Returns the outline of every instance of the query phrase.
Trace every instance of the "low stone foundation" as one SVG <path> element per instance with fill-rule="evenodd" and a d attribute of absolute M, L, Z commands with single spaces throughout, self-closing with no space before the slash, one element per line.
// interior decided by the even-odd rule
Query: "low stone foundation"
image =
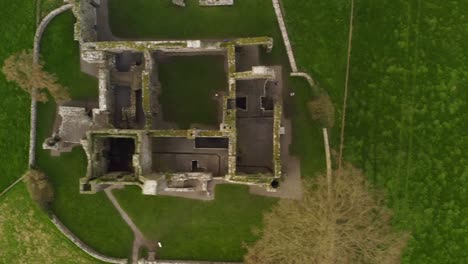
<path fill-rule="evenodd" d="M 176 5 L 184 7 L 186 6 L 185 1 L 186 0 L 172 0 L 172 3 Z"/>
<path fill-rule="evenodd" d="M 199 5 L 202 6 L 229 6 L 234 5 L 234 0 L 199 0 Z"/>

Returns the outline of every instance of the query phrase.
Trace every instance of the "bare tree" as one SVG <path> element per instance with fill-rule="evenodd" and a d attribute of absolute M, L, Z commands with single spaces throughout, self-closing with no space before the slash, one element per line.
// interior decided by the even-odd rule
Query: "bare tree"
<path fill-rule="evenodd" d="M 308 107 L 312 118 L 320 122 L 324 127 L 328 128 L 332 128 L 334 124 L 335 117 L 335 113 L 333 104 L 330 98 L 327 94 L 322 94 L 317 97 L 308 103 Z"/>
<path fill-rule="evenodd" d="M 327 190 L 328 184 L 325 176 L 320 176 L 312 182 L 305 183 L 306 186 L 302 201 L 281 200 L 277 206 L 264 217 L 265 229 L 260 232 L 261 239 L 253 245 L 248 246 L 248 253 L 245 258 L 245 264 L 299 264 L 308 263 L 312 264 L 357 263 L 399 263 L 402 251 L 408 238 L 407 234 L 394 232 L 390 226 L 391 215 L 388 209 L 384 206 L 382 197 L 373 192 L 361 172 L 348 164 L 341 173 L 334 173 L 340 176 L 334 180 L 331 196 Z"/>
<path fill-rule="evenodd" d="M 33 54 L 31 50 L 24 50 L 17 53 L 13 54 L 5 60 L 2 70 L 7 80 L 15 82 L 24 90 L 31 94 L 33 90 L 36 90 L 35 97 L 36 100 L 43 102 L 47 101 L 47 95 L 44 90 L 46 88 L 58 104 L 59 103 L 69 100 L 69 95 L 66 89 L 57 82 L 57 77 L 54 75 L 49 73 L 44 70 L 42 64 L 37 64 L 33 63 Z"/>
<path fill-rule="evenodd" d="M 28 191 L 32 199 L 38 203 L 42 208 L 47 208 L 53 201 L 54 197 L 54 193 L 53 188 L 45 174 L 39 171 L 31 169 L 27 171 L 24 178 L 24 182 L 26 183 Z"/>

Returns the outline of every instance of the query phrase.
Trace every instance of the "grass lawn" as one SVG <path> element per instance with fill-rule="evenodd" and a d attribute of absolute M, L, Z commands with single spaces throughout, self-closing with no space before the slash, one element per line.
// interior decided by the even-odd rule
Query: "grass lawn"
<path fill-rule="evenodd" d="M 215 93 L 222 91 L 227 91 L 227 86 L 226 73 L 224 69 L 224 56 L 173 56 L 163 63 L 159 65 L 159 76 L 162 87 L 162 92 L 160 98 L 164 119 L 169 122 L 174 122 L 178 124 L 180 128 L 185 129 L 189 128 L 191 124 L 197 123 L 201 124 L 214 125 L 218 123 L 219 104 L 214 98 Z"/>
<path fill-rule="evenodd" d="M 4 189 L 22 175 L 26 171 L 28 160 L 29 130 L 30 96 L 14 83 L 7 82 L 4 75 L 0 72 L 0 89 L 1 93 L 0 100 L 0 154 L 0 171 L 2 171 L 0 178 L 0 190 Z M 0 1 L 0 9 L 3 13 L 0 17 L 0 22 L 2 26 L 2 36 L 0 39 L 0 67 L 3 67 L 3 61 L 12 54 L 19 51 L 32 48 L 35 25 L 34 16 L 35 14 L 33 1 Z"/>
<path fill-rule="evenodd" d="M 305 79 L 299 78 L 291 77 L 290 84 L 293 86 L 295 93 L 293 100 L 292 118 L 293 132 L 293 143 L 290 147 L 291 153 L 301 158 L 301 171 L 303 178 L 312 177 L 322 173 L 326 172 L 326 164 L 322 129 L 319 123 L 313 120 L 310 115 L 307 104 L 318 93 L 313 90 Z"/>
<path fill-rule="evenodd" d="M 468 51 L 466 47 L 468 32 L 465 15 L 468 11 L 468 3 L 464 1 L 375 1 L 367 0 L 356 2 L 350 86 L 346 127 L 345 148 L 345 158 L 362 168 L 373 181 L 384 188 L 389 196 L 389 205 L 395 209 L 395 225 L 410 230 L 413 236 L 402 259 L 402 263 L 467 263 L 468 233 L 468 203 L 466 191 L 468 187 L 468 162 L 465 150 L 468 146 L 468 121 L 466 117 L 468 97 Z M 300 4 L 292 0 L 284 0 L 288 21 L 300 66 L 311 72 L 331 95 L 336 105 L 340 105 L 346 59 L 346 37 L 349 12 L 348 1 L 309 1 Z M 337 148 L 337 134 L 335 129 L 333 144 Z"/>
<path fill-rule="evenodd" d="M 177 6 L 168 1 L 135 0 L 130 2 L 123 0 L 109 1 L 109 10 L 110 24 L 114 34 L 119 37 L 130 38 L 139 38 L 143 37 L 152 38 L 219 38 L 250 37 L 266 35 L 277 30 L 277 24 L 272 5 L 270 0 L 237 0 L 234 6 L 230 7 L 200 7 L 197 0 L 187 0 L 187 7 L 183 8 Z"/>
<path fill-rule="evenodd" d="M 242 261 L 245 250 L 242 246 L 242 242 L 251 243 L 257 239 L 252 233 L 252 228 L 261 226 L 262 213 L 271 208 L 277 199 L 250 195 L 246 186 L 224 185 L 217 185 L 216 190 L 216 200 L 207 202 L 180 198 L 143 196 L 140 189 L 136 187 L 128 187 L 123 190 L 114 190 L 115 195 L 123 207 L 132 218 L 136 224 L 149 239 L 160 241 L 164 245 L 157 253 L 163 259 L 178 259 L 218 261 Z"/>
<path fill-rule="evenodd" d="M 58 78 L 61 84 L 68 88 L 70 95 L 73 100 L 80 100 L 93 99 L 97 100 L 98 94 L 98 82 L 96 78 L 84 73 L 80 69 L 80 64 L 79 43 L 73 40 L 73 26 L 75 19 L 71 11 L 62 14 L 58 16 L 50 23 L 43 36 L 41 50 L 41 54 L 45 64 L 45 69 L 50 72 L 55 74 Z"/>
<path fill-rule="evenodd" d="M 170 1 L 136 0 L 132 1 L 120 0 L 111 0 L 109 4 L 109 21 L 113 34 L 122 38 L 136 39 L 140 38 L 161 39 L 220 39 L 242 37 L 251 37 L 268 36 L 274 38 L 275 46 L 271 55 L 265 57 L 266 62 L 282 63 L 285 67 L 288 65 L 280 33 L 271 0 L 237 0 L 233 7 L 200 7 L 197 0 L 186 0 L 187 7 L 183 8 L 176 6 Z"/>
<path fill-rule="evenodd" d="M 29 195 L 24 184 L 18 184 L 8 193 L 0 199 L 0 249 L 0 255 L 1 263 L 71 263 L 78 264 L 101 263 L 88 255 L 73 244 L 56 228 L 48 218 L 29 197 Z"/>
<path fill-rule="evenodd" d="M 46 138 L 50 136 L 55 117 L 56 105 L 52 101 L 45 104 L 41 103 L 38 108 L 37 147 L 37 164 L 49 177 L 55 189 L 55 201 L 53 207 L 54 211 L 64 224 L 81 239 L 86 243 L 100 252 L 115 257 L 127 257 L 130 253 L 133 240 L 133 234 L 107 198 L 104 193 L 93 195 L 79 195 L 79 178 L 85 177 L 87 160 L 84 152 L 80 147 L 69 153 L 65 153 L 58 157 L 51 157 L 48 151 L 42 150 L 42 144 Z M 48 71 L 56 73 L 61 83 L 67 86 L 73 99 L 95 99 L 97 95 L 97 80 L 80 72 L 79 67 L 79 52 L 78 45 L 73 39 L 73 25 L 74 19 L 70 11 L 54 19 L 46 30 L 42 43 L 43 57 Z"/>
<path fill-rule="evenodd" d="M 43 18 L 47 15 L 52 11 L 57 8 L 58 8 L 64 4 L 63 0 L 39 0 L 40 4 L 40 17 Z"/>
<path fill-rule="evenodd" d="M 339 141 L 341 109 L 345 77 L 348 31 L 349 1 L 339 0 L 320 1 L 314 0 L 310 1 L 282 0 L 283 5 L 285 12 L 285 17 L 298 66 L 300 70 L 308 72 L 330 96 L 334 103 L 336 111 L 335 128 L 329 131 L 331 143 Z M 303 156 L 304 163 L 309 162 L 310 158 L 317 159 L 309 155 Z M 308 136 L 306 134 L 304 138 L 300 137 L 299 144 L 303 141 L 307 141 Z M 316 140 L 316 134 L 309 134 L 311 140 Z M 298 92 L 300 98 L 304 93 Z M 308 111 L 304 106 L 303 111 Z"/>

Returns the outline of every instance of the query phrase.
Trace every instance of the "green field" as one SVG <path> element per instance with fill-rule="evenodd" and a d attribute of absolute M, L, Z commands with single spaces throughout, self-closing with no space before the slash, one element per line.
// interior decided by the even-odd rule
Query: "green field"
<path fill-rule="evenodd" d="M 73 26 L 75 19 L 71 12 L 66 12 L 53 19 L 44 33 L 42 41 L 41 52 L 41 56 L 45 63 L 45 70 L 55 74 L 62 85 L 68 88 L 70 95 L 73 100 L 93 100 L 97 101 L 98 93 L 98 82 L 96 78 L 81 72 L 80 67 L 79 43 L 73 40 L 74 36 L 73 30 Z"/>
<path fill-rule="evenodd" d="M 468 162 L 465 150 L 468 146 L 468 106 L 468 48 L 467 1 L 364 0 L 356 2 L 350 86 L 346 125 L 345 158 L 364 170 L 372 181 L 385 189 L 389 198 L 388 202 L 395 212 L 395 226 L 412 232 L 413 237 L 403 257 L 403 263 L 468 263 L 468 209 Z M 215 202 L 203 202 L 167 197 L 145 197 L 137 187 L 114 192 L 118 199 L 146 235 L 163 243 L 163 247 L 159 252 L 162 258 L 240 261 L 244 252 L 242 241 L 251 242 L 255 240 L 250 228 L 261 225 L 261 212 L 270 208 L 274 200 L 249 195 L 245 187 L 219 186 Z M 287 65 L 279 33 L 270 0 L 237 0 L 234 7 L 200 8 L 191 0 L 187 8 L 174 7 L 169 1 L 133 0 L 110 0 L 110 23 L 116 36 L 126 38 L 219 38 L 271 35 L 275 40 L 274 56 L 266 56 L 265 61 Z M 349 11 L 349 0 L 317 1 L 283 0 L 290 33 L 300 68 L 312 74 L 320 82 L 320 87 L 329 93 L 337 109 L 335 126 L 331 133 L 332 146 L 338 150 L 339 127 L 345 75 Z M 51 178 L 57 194 L 54 210 L 66 225 L 87 243 L 104 253 L 115 256 L 127 256 L 131 248 L 132 234 L 102 193 L 88 196 L 78 194 L 78 179 L 85 174 L 86 158 L 81 149 L 53 159 L 38 146 L 38 164 Z M 0 180 L 2 188 L 22 174 L 26 168 L 29 125 L 29 99 L 27 94 L 0 76 L 0 84 L 3 94 L 0 105 L 4 110 L 0 115 L 2 141 L 0 151 L 7 154 L 0 159 L 0 169 L 5 172 Z M 97 81 L 79 71 L 77 43 L 72 39 L 73 17 L 67 13 L 53 21 L 44 38 L 43 55 L 47 70 L 56 73 L 75 99 L 94 99 L 97 94 Z M 293 117 L 295 143 L 290 150 L 302 157 L 302 175 L 311 176 L 323 170 L 324 165 L 322 136 L 319 126 L 311 120 L 305 104 L 317 94 L 303 80 L 294 78 L 289 82 L 296 94 L 286 111 Z M 0 3 L 1 10 L 8 10 L 0 19 L 5 26 L 0 57 L 2 61 L 11 53 L 32 46 L 34 8 L 31 3 L 5 3 Z M 38 145 L 51 131 L 55 109 L 54 103 L 39 105 Z M 20 253 L 14 236 L 2 240 L 1 232 L 11 233 L 12 225 L 0 226 L 0 246 L 7 247 L 6 260 Z M 183 81 L 169 75 L 170 70 L 165 74 L 171 82 L 162 86 L 164 100 L 177 103 L 183 89 L 168 89 L 174 95 L 164 94 L 165 87 L 183 87 Z M 25 194 L 24 187 L 19 187 L 1 202 Z M 1 210 L 10 212 L 7 219 L 18 218 L 11 210 L 12 202 Z M 29 200 L 20 200 L 20 210 L 25 209 Z M 51 241 L 51 248 L 59 243 L 56 236 Z M 163 112 L 177 113 L 177 109 Z M 208 95 L 213 91 L 206 86 Z"/>
<path fill-rule="evenodd" d="M 217 261 L 242 261 L 245 250 L 242 246 L 244 242 L 249 244 L 257 239 L 252 233 L 252 228 L 261 226 L 262 213 L 269 209 L 275 203 L 276 199 L 258 196 L 250 195 L 246 186 L 220 185 L 216 187 L 216 197 L 214 201 L 198 201 L 181 198 L 142 196 L 141 189 L 134 187 L 128 187 L 124 190 L 115 190 L 114 193 L 122 206 L 132 218 L 148 239 L 159 241 L 164 245 L 158 251 L 158 255 L 163 259 L 179 259 Z"/>
<path fill-rule="evenodd" d="M 25 185 L 19 184 L 13 188 L 10 192 L 0 199 L 0 249 L 0 263 L 71 263 L 78 264 L 101 263 L 88 255 L 73 244 L 57 229 L 43 212 L 29 197 Z"/>
<path fill-rule="evenodd" d="M 468 233 L 468 203 L 466 191 L 468 187 L 468 161 L 464 150 L 468 147 L 467 93 L 468 79 L 468 29 L 465 16 L 468 11 L 468 1 L 356 1 L 350 86 L 346 125 L 345 146 L 345 158 L 362 168 L 373 181 L 384 188 L 390 197 L 389 204 L 395 211 L 395 225 L 411 231 L 414 238 L 410 241 L 402 263 L 467 263 Z M 301 68 L 313 73 L 322 85 L 332 96 L 339 112 L 342 98 L 344 70 L 346 62 L 346 38 L 349 13 L 348 1 L 309 1 L 305 4 L 290 0 L 284 0 L 285 8 L 288 14 L 288 23 L 295 45 Z M 332 142 L 336 149 L 338 134 L 335 129 Z"/>
<path fill-rule="evenodd" d="M 0 89 L 1 93 L 0 100 L 0 133 L 0 154 L 0 171 L 2 171 L 0 178 L 0 190 L 4 189 L 22 175 L 26 171 L 28 160 L 29 128 L 30 96 L 15 84 L 7 82 L 4 75 L 0 72 Z M 2 36 L 0 40 L 0 64 L 3 68 L 3 61 L 11 54 L 24 49 L 31 49 L 33 44 L 33 39 L 35 27 L 34 14 L 34 6 L 32 2 L 24 1 L 13 2 L 5 1 L 0 1 L 0 10 L 2 10 L 2 16 L 0 16 L 0 22 L 2 25 Z"/>
<path fill-rule="evenodd" d="M 133 240 L 133 235 L 131 231 L 107 198 L 104 193 L 93 195 L 79 195 L 79 179 L 85 176 L 87 160 L 84 151 L 80 148 L 76 148 L 70 153 L 65 153 L 58 157 L 51 157 L 48 151 L 41 149 L 45 138 L 50 137 L 55 116 L 56 107 L 53 102 L 38 104 L 37 149 L 37 166 L 48 175 L 55 189 L 55 201 L 53 205 L 53 210 L 65 225 L 83 241 L 101 253 L 116 257 L 128 257 Z M 43 36 L 42 53 L 47 70 L 57 75 L 60 83 L 68 87 L 72 98 L 76 100 L 96 99 L 98 86 L 96 79 L 80 72 L 79 63 L 79 52 L 78 45 L 73 39 L 73 28 L 74 16 L 69 12 L 54 18 Z"/>
<path fill-rule="evenodd" d="M 226 73 L 224 70 L 224 56 L 176 56 L 170 57 L 163 63 L 159 64 L 159 77 L 162 87 L 160 99 L 164 120 L 170 122 L 175 122 L 182 129 L 188 129 L 190 125 L 196 123 L 216 126 L 219 122 L 218 118 L 220 105 L 215 99 L 215 93 L 222 91 L 227 91 L 227 86 Z"/>

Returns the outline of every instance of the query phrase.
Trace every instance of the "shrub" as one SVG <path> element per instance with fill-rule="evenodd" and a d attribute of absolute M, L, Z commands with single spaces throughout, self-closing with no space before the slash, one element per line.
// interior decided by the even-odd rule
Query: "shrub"
<path fill-rule="evenodd" d="M 24 182 L 26 183 L 28 191 L 32 199 L 38 203 L 42 208 L 47 209 L 52 203 L 54 199 L 54 193 L 53 188 L 51 184 L 45 174 L 39 171 L 31 169 L 27 171 L 24 177 Z"/>
<path fill-rule="evenodd" d="M 330 98 L 327 94 L 322 94 L 317 97 L 309 102 L 308 105 L 309 111 L 313 119 L 319 121 L 324 127 L 328 128 L 332 128 L 334 124 L 335 112 L 333 104 Z"/>
<path fill-rule="evenodd" d="M 48 90 L 57 103 L 61 103 L 70 99 L 66 88 L 59 84 L 56 76 L 43 70 L 43 65 L 40 63 L 37 64 L 33 63 L 33 55 L 32 50 L 24 50 L 17 53 L 13 54 L 5 60 L 2 71 L 5 75 L 7 80 L 15 82 L 24 90 L 31 94 L 33 90 L 36 90 L 35 96 L 35 100 L 43 102 L 47 101 L 47 95 L 44 91 L 44 89 Z"/>

